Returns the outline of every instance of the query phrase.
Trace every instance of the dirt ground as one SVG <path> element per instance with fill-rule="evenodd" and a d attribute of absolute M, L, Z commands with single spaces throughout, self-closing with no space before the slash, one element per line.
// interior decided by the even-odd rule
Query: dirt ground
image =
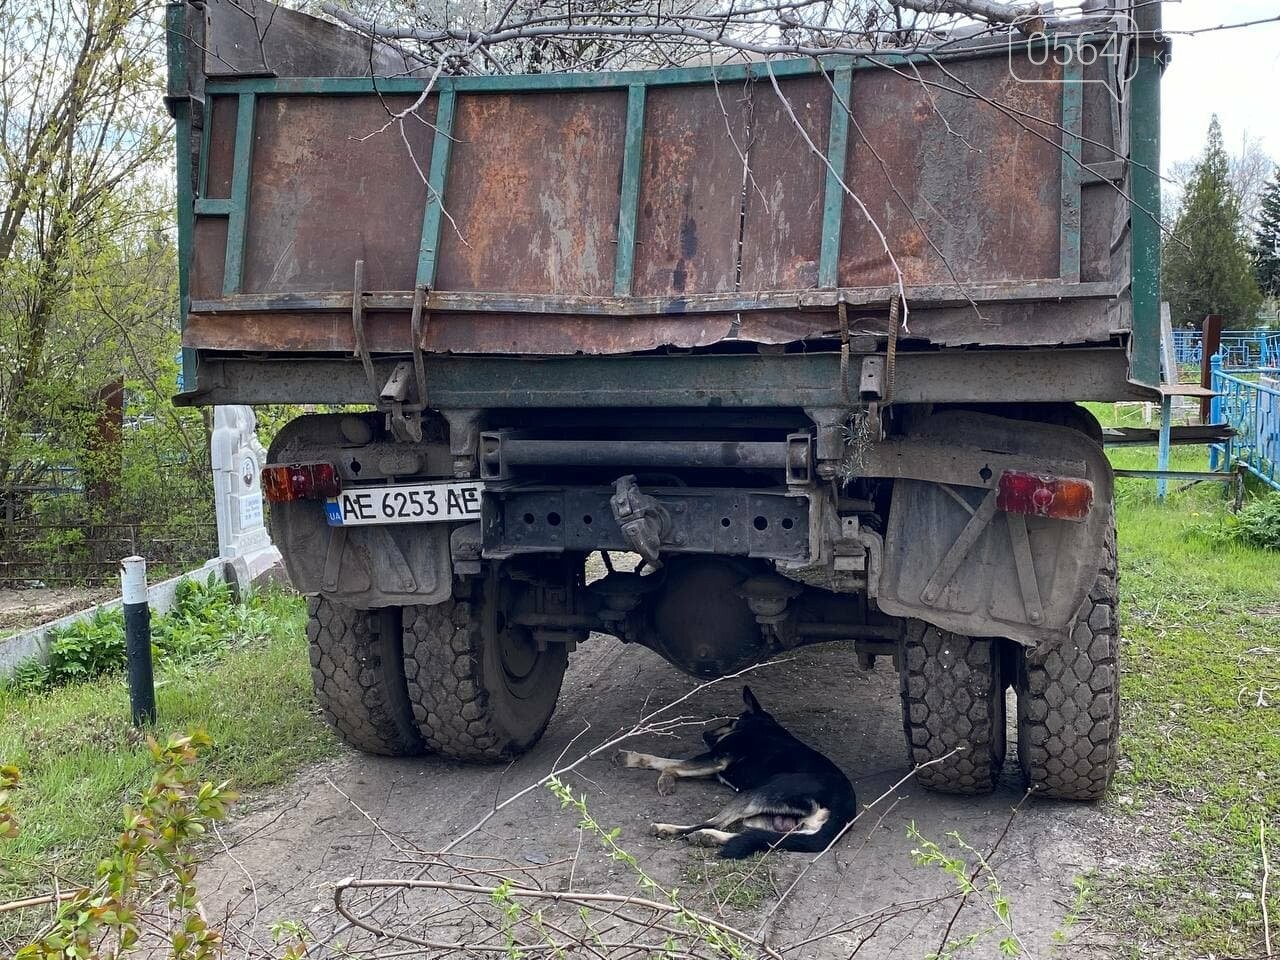
<path fill-rule="evenodd" d="M 823 749 L 850 774 L 863 806 L 890 790 L 890 795 L 863 814 L 837 849 L 808 869 L 768 922 L 767 941 L 791 957 L 923 957 L 937 951 L 959 900 L 906 912 L 899 906 L 945 894 L 955 886 L 939 867 L 914 863 L 909 825 L 972 864 L 974 858 L 947 839 L 952 831 L 985 855 L 1007 829 L 992 861 L 1015 930 L 1032 956 L 1081 956 L 1108 946 L 1087 918 L 1071 920 L 1074 878 L 1113 864 L 1117 829 L 1097 806 L 1028 801 L 1010 824 L 1010 810 L 1023 798 L 1013 762 L 999 790 L 985 798 L 932 796 L 911 782 L 889 790 L 906 772 L 895 671 L 883 658 L 873 672 L 861 672 L 851 651 L 832 645 L 799 651 L 792 660 L 758 670 L 747 677 L 762 703 L 801 738 Z M 497 803 L 697 685 L 648 651 L 595 636 L 573 655 L 556 715 L 539 746 L 509 767 L 470 766 L 433 759 L 390 760 L 351 753 L 306 773 L 276 796 L 257 802 L 220 831 L 225 851 L 202 868 L 201 885 L 210 914 L 228 918 L 235 936 L 269 943 L 271 922 L 283 918 L 304 922 L 319 942 L 338 952 L 349 946 L 401 957 L 410 945 L 371 937 L 340 922 L 333 909 L 333 883 L 345 877 L 403 877 L 418 874 L 416 850 L 436 850 L 481 819 Z M 652 772 L 619 769 L 603 756 L 588 760 L 568 779 L 601 825 L 622 828 L 617 843 L 637 858 L 639 867 L 666 888 L 679 887 L 686 906 L 753 933 L 810 860 L 810 854 L 772 854 L 747 882 L 726 875 L 706 851 L 649 836 L 650 821 L 693 822 L 727 800 L 728 790 L 715 782 L 682 781 L 674 796 L 658 796 Z M 599 840 L 578 830 L 576 811 L 567 810 L 543 787 L 499 812 L 462 845 L 458 881 L 488 885 L 485 869 L 552 889 L 640 894 L 635 871 L 606 855 Z M 498 915 L 484 897 L 471 897 L 467 909 L 416 890 L 407 898 L 373 895 L 376 925 L 433 942 L 486 943 L 499 956 L 504 939 L 480 920 Z M 728 681 L 702 691 L 675 712 L 700 718 L 738 712 L 741 681 Z M 643 736 L 627 745 L 675 756 L 699 752 L 698 726 L 669 737 Z M 951 929 L 952 941 L 998 922 L 989 907 L 971 900 Z M 788 951 L 782 949 L 839 924 L 881 911 L 891 915 Z M 997 956 L 1000 932 L 986 934 L 965 956 Z M 570 956 L 622 955 L 619 951 L 574 952 Z"/>
<path fill-rule="evenodd" d="M 118 587 L 67 587 L 63 588 L 41 588 L 25 590 L 0 589 L 0 633 L 6 633 L 42 624 L 118 596 Z"/>

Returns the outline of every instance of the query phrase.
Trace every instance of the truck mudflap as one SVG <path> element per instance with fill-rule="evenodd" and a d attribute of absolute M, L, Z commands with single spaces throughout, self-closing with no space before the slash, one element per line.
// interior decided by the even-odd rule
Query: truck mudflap
<path fill-rule="evenodd" d="M 366 609 L 400 605 L 441 603 L 452 595 L 451 535 L 459 522 L 357 525 L 330 525 L 323 498 L 270 503 L 269 523 L 272 539 L 280 548 L 291 583 L 301 593 L 326 597 L 351 608 Z M 274 437 L 267 459 L 273 463 L 323 462 L 347 485 L 361 480 L 372 492 L 421 473 L 446 477 L 451 470 L 451 458 L 441 422 L 427 422 L 423 444 L 411 449 L 376 435 L 382 415 L 311 414 L 291 421 Z"/>
<path fill-rule="evenodd" d="M 946 411 L 928 418 L 911 435 L 913 439 L 946 441 L 949 445 L 999 457 L 1026 457 L 1029 470 L 1015 474 L 1002 468 L 981 470 L 974 476 L 960 470 L 952 482 L 896 479 L 886 531 L 883 564 L 876 600 L 881 610 L 891 615 L 918 618 L 946 630 L 969 636 L 1004 636 L 1029 646 L 1062 637 L 1073 627 L 1076 613 L 1096 577 L 1113 511 L 1112 470 L 1100 446 L 1084 434 L 1069 427 L 1013 420 L 967 411 Z M 1071 476 L 1051 475 L 1035 467 L 1046 459 L 1071 465 Z M 1035 488 L 1019 492 L 1018 481 Z"/>

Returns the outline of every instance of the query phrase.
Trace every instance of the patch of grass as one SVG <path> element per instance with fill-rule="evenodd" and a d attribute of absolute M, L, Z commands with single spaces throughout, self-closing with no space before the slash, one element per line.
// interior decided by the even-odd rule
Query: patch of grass
<path fill-rule="evenodd" d="M 130 725 L 128 691 L 121 675 L 108 674 L 90 681 L 41 691 L 0 690 L 0 761 L 21 768 L 24 785 L 15 800 L 22 833 L 0 850 L 6 870 L 0 870 L 0 892 L 46 886 L 51 876 L 78 881 L 89 876 L 119 829 L 119 808 L 148 781 L 153 765 L 142 734 Z M 216 744 L 208 752 L 202 770 L 212 780 L 230 779 L 239 791 L 284 781 L 301 766 L 333 754 L 336 744 L 313 704 L 306 650 L 304 601 L 296 596 L 273 590 L 256 596 L 250 608 L 267 627 L 255 642 L 223 650 L 217 657 L 157 665 L 158 732 L 204 728 Z"/>
<path fill-rule="evenodd" d="M 1259 823 L 1266 822 L 1272 853 L 1280 846 L 1280 566 L 1274 553 L 1206 534 L 1229 513 L 1221 484 L 1202 484 L 1156 502 L 1154 481 L 1118 480 L 1117 498 L 1122 600 L 1122 764 L 1110 797 L 1113 811 L 1133 813 L 1140 846 L 1154 852 L 1154 861 L 1097 878 L 1091 907 L 1128 941 L 1142 944 L 1142 955 L 1260 956 L 1261 924 Z M 1155 449 L 1143 447 L 1109 451 L 1116 466 L 1154 466 Z M 1204 447 L 1175 448 L 1173 467 L 1204 470 L 1207 459 Z M 1273 888 L 1270 911 L 1280 917 L 1280 892 Z"/>
<path fill-rule="evenodd" d="M 711 852 L 693 850 L 691 859 L 682 866 L 681 875 L 682 884 L 705 895 L 720 908 L 727 907 L 740 912 L 757 911 L 767 898 L 777 898 L 778 892 L 773 871 L 773 859 L 756 856 L 743 860 L 721 860 Z"/>

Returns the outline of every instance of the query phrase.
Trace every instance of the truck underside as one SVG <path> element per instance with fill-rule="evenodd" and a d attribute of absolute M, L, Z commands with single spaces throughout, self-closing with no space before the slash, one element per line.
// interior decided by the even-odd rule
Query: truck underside
<path fill-rule="evenodd" d="M 285 10 L 272 37 L 247 32 L 239 4 L 170 4 L 170 99 L 177 121 L 186 404 L 323 404 L 338 410 L 298 417 L 275 437 L 264 474 L 272 532 L 295 586 L 311 598 L 310 647 L 317 694 L 335 728 L 361 749 L 494 760 L 529 747 L 549 722 L 570 651 L 597 633 L 645 646 L 697 678 L 722 677 L 809 643 L 853 643 L 865 667 L 888 655 L 899 668 L 908 755 L 926 786 L 969 794 L 992 788 L 1005 758 L 1006 690 L 1017 691 L 1018 758 L 1030 783 L 1053 797 L 1098 798 L 1115 768 L 1118 724 L 1116 586 L 1112 477 L 1096 421 L 1078 402 L 1148 398 L 1156 381 L 1159 49 L 1143 41 L 1120 62 L 1036 60 L 1034 83 L 1021 83 L 1007 67 L 1039 42 L 1080 51 L 1115 34 L 1089 25 L 1010 49 L 958 44 L 939 59 L 911 59 L 911 77 L 860 56 L 585 75 L 423 77 L 327 24 L 323 44 L 288 43 L 319 28 Z M 371 133 L 398 109 L 424 121 L 379 138 Z"/>

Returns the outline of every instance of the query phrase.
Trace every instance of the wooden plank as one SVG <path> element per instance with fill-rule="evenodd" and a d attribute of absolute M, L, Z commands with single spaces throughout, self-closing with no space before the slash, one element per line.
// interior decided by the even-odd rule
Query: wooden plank
<path fill-rule="evenodd" d="M 185 329 L 190 301 L 191 252 L 194 244 L 194 205 L 191 150 L 192 118 L 186 72 L 189 60 L 187 15 L 191 8 L 186 5 L 173 4 L 165 8 L 168 70 L 167 91 L 173 98 L 176 185 L 178 257 L 178 281 L 180 305 L 180 332 Z M 198 357 L 197 350 L 184 346 L 181 351 L 179 392 L 195 391 Z"/>
<path fill-rule="evenodd" d="M 456 98 L 452 89 L 444 89 L 438 96 L 435 124 L 436 131 L 433 143 L 428 181 L 428 194 L 425 206 L 418 261 L 417 284 L 430 286 L 435 280 L 438 259 L 444 196 L 452 144 L 452 132 Z"/>
<path fill-rule="evenodd" d="M 828 166 L 824 191 L 822 235 L 817 285 L 824 288 L 837 286 L 841 236 L 842 214 L 844 206 L 844 190 L 840 182 L 847 165 L 849 117 L 852 101 L 852 67 L 843 67 L 836 71 L 832 80 L 832 98 L 826 159 Z"/>
<path fill-rule="evenodd" d="M 223 284 L 224 297 L 236 294 L 242 290 L 246 231 L 250 189 L 250 178 L 256 106 L 256 94 L 249 92 L 240 95 L 237 110 L 236 137 L 232 176 L 232 189 Z"/>
<path fill-rule="evenodd" d="M 1117 477 L 1147 479 L 1155 479 L 1162 483 L 1169 480 L 1208 481 L 1232 482 L 1236 480 L 1237 474 L 1233 472 L 1225 473 L 1214 471 L 1149 470 L 1141 469 L 1114 469 L 1113 474 Z"/>
<path fill-rule="evenodd" d="M 645 104 L 645 87 L 641 84 L 633 84 L 628 89 L 628 100 L 615 260 L 614 296 L 626 296 L 631 293 L 632 285 L 642 157 Z"/>
<path fill-rule="evenodd" d="M 1226 442 L 1236 436 L 1236 432 L 1229 424 L 1211 424 L 1207 425 L 1173 425 L 1170 430 L 1170 445 L 1203 445 Z M 1159 435 L 1158 429 L 1145 427 L 1105 427 L 1103 431 L 1104 446 L 1151 445 L 1158 443 Z"/>
<path fill-rule="evenodd" d="M 1075 52 L 1062 68 L 1062 119 L 1060 254 L 1060 277 L 1065 281 L 1079 281 L 1081 261 L 1081 200 L 1083 101 L 1082 66 L 1080 56 Z"/>

